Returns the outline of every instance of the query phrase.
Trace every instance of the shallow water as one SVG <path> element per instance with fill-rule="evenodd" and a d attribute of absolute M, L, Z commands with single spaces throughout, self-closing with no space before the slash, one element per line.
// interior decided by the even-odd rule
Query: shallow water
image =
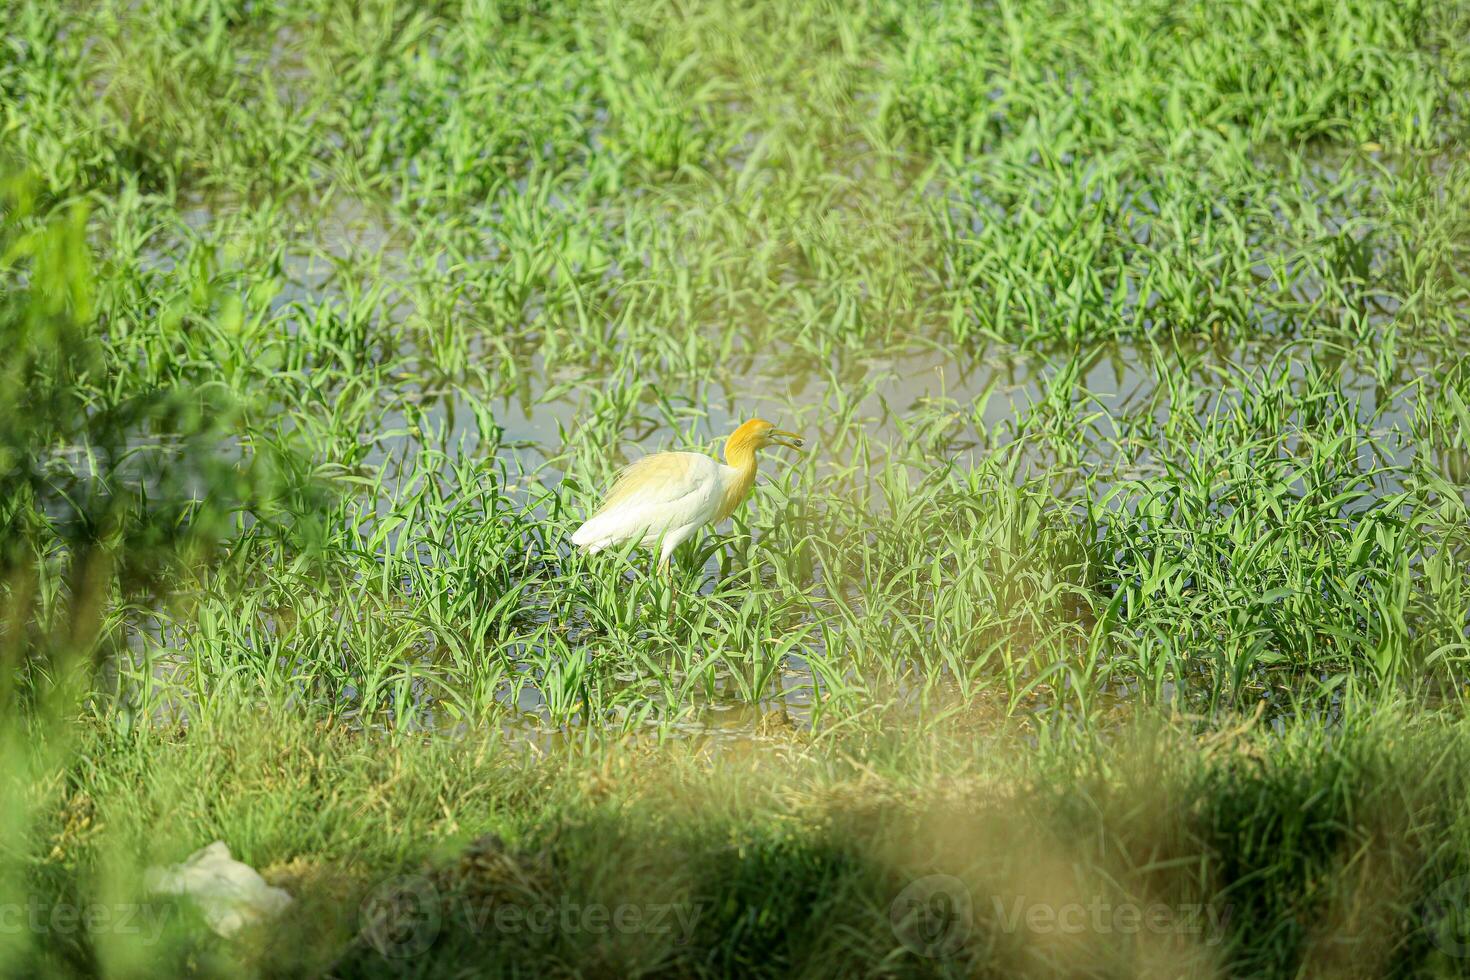
<path fill-rule="evenodd" d="M 697 399 L 699 437 L 714 439 L 751 414 L 761 414 L 805 433 L 819 455 L 832 427 L 859 420 L 878 447 L 904 439 L 904 420 L 937 413 L 951 417 L 945 451 L 961 461 L 966 453 L 1008 441 L 1014 421 L 1047 400 L 1055 381 L 1069 366 L 1067 358 L 993 345 L 980 356 L 933 346 L 818 366 L 798 375 L 774 358 L 753 358 L 703 382 Z M 1143 415 L 1161 426 L 1168 417 L 1168 402 L 1154 398 L 1160 382 L 1148 349 L 1142 345 L 1111 345 L 1086 361 L 1074 383 L 1107 411 L 1087 426 L 1079 446 L 1079 468 L 1090 471 L 1093 489 L 1158 474 L 1163 464 L 1144 453 L 1127 459 L 1117 452 L 1117 420 Z M 790 655 L 779 674 L 777 690 L 753 705 L 723 693 L 722 675 L 713 696 L 691 705 L 675 719 L 650 718 L 639 723 L 677 737 L 698 737 L 721 741 L 781 742 L 789 726 L 797 731 L 810 725 L 812 700 L 822 686 L 799 655 Z M 568 462 L 560 439 L 587 407 L 587 394 L 546 395 L 553 385 L 533 370 L 524 389 L 495 401 L 495 422 L 504 429 L 493 451 L 517 474 L 514 486 L 557 483 Z M 1344 370 L 1339 397 L 1356 402 L 1358 423 L 1371 435 L 1378 460 L 1363 460 L 1364 471 L 1372 465 L 1408 466 L 1413 449 L 1395 435 L 1412 425 L 1412 400 L 1404 393 L 1389 399 L 1372 374 Z M 1194 370 L 1201 384 L 1227 369 L 1258 375 L 1283 351 L 1279 343 L 1216 350 L 1192 346 Z M 534 685 L 540 674 L 528 667 L 533 682 L 505 695 L 505 706 L 522 720 L 514 729 L 551 736 L 545 704 Z M 430 411 L 455 445 L 474 453 L 479 437 L 451 394 L 436 400 Z M 1075 492 L 1081 481 L 1070 480 L 1041 447 L 1033 447 L 1032 472 L 1050 474 L 1060 496 Z M 640 432 L 633 451 L 669 448 L 670 433 L 656 426 Z M 853 407 L 836 423 L 820 410 L 839 386 Z M 1405 374 L 1430 371 L 1434 361 L 1427 351 L 1400 359 Z M 1301 344 L 1299 357 L 1284 362 L 1291 377 L 1303 380 L 1311 345 Z M 383 447 L 384 461 L 419 449 L 412 437 L 400 445 Z M 1377 482 L 1378 496 L 1401 489 L 1393 472 Z M 1046 711 L 1048 699 L 1036 696 L 1023 710 Z M 657 696 L 657 683 L 644 680 L 649 698 Z M 1127 690 L 1104 695 L 1125 703 Z M 417 706 L 432 711 L 431 696 Z M 784 720 L 768 732 L 771 717 Z M 627 720 L 606 719 L 617 728 Z"/>
<path fill-rule="evenodd" d="M 792 366 L 770 357 L 751 357 L 697 383 L 696 393 L 680 403 L 692 420 L 695 443 L 713 444 L 747 418 L 760 416 L 803 433 L 819 468 L 840 466 L 842 461 L 822 458 L 836 431 L 860 425 L 870 445 L 880 450 L 913 438 L 909 430 L 916 420 L 939 422 L 944 454 L 960 462 L 972 450 L 1017 442 L 1035 471 L 1058 475 L 1039 440 L 1018 439 L 1017 422 L 1061 391 L 1070 405 L 1086 404 L 1087 421 L 1076 444 L 1079 466 L 1102 478 L 1102 488 L 1117 479 L 1136 479 L 1161 472 L 1161 465 L 1145 456 L 1120 460 L 1116 443 L 1122 423 L 1142 420 L 1162 427 L 1170 415 L 1170 401 L 1163 397 L 1149 344 L 1109 343 L 1086 358 L 1072 380 L 1070 358 L 992 343 L 978 352 L 918 344 L 882 357 L 853 357 L 824 364 Z M 538 358 L 518 389 L 491 400 L 500 432 L 492 450 L 522 479 L 554 484 L 569 466 L 561 433 L 574 430 L 594 399 L 586 389 L 552 392 L 560 379 L 549 378 Z M 1391 397 L 1371 373 L 1345 366 L 1340 375 L 1338 398 L 1355 405 L 1358 422 L 1388 466 L 1408 466 L 1413 453 L 1395 433 L 1408 431 L 1413 422 L 1412 388 Z M 1261 379 L 1268 365 L 1288 349 L 1277 343 L 1215 348 L 1192 344 L 1191 380 L 1198 386 L 1218 388 L 1225 377 Z M 440 448 L 476 453 L 485 441 L 458 392 L 432 392 L 419 402 L 435 425 Z M 654 388 L 644 399 L 650 421 L 625 434 L 630 446 L 608 448 L 629 455 L 685 446 L 671 430 L 652 421 L 662 391 Z M 401 436 L 378 446 L 373 463 L 405 458 L 420 449 L 420 438 Z M 1408 352 L 1399 359 L 1403 378 L 1429 375 L 1437 359 L 1428 349 Z M 1303 381 L 1312 345 L 1303 343 L 1281 362 L 1294 380 Z M 409 427 L 401 411 L 388 413 L 394 431 Z"/>
<path fill-rule="evenodd" d="M 1310 363 L 1339 357 L 1330 341 L 1274 339 L 1220 346 L 1206 340 L 1109 342 L 1086 352 L 1029 349 L 995 342 L 955 346 L 918 338 L 883 352 L 840 353 L 819 362 L 798 352 L 764 350 L 733 356 L 699 379 L 671 374 L 637 394 L 634 424 L 624 426 L 611 456 L 713 443 L 745 419 L 759 414 L 808 437 L 818 476 L 852 469 L 823 451 L 857 427 L 880 456 L 922 438 L 927 456 L 964 464 L 972 455 L 1011 445 L 1022 455 L 1021 478 L 1045 475 L 1060 499 L 1159 474 L 1164 466 L 1145 437 L 1133 452 L 1119 451 L 1125 429 L 1159 432 L 1174 411 L 1159 364 L 1175 364 L 1195 388 L 1229 399 L 1244 386 L 1285 373 L 1294 385 L 1308 382 Z M 492 458 L 504 464 L 512 493 L 559 482 L 572 465 L 562 433 L 574 431 L 616 379 L 550 365 L 537 353 L 522 368 L 515 383 L 498 392 L 470 392 L 458 387 L 432 387 L 412 376 L 383 389 L 379 432 L 373 436 L 365 464 L 393 471 L 413 468 L 426 448 L 454 457 Z M 1405 434 L 1413 426 L 1414 378 L 1433 375 L 1438 357 L 1430 348 L 1397 350 L 1389 386 L 1355 354 L 1340 357 L 1333 398 L 1354 406 L 1353 415 L 1377 457 L 1361 466 L 1407 467 L 1414 455 Z M 677 737 L 763 738 L 807 725 L 821 682 L 797 653 L 787 657 L 771 694 L 753 706 L 728 697 L 718 676 L 715 693 L 674 718 L 635 720 L 633 727 L 656 727 Z M 323 246 L 285 257 L 285 287 L 270 301 L 273 308 L 310 307 L 340 295 L 343 270 L 365 254 L 390 266 L 404 255 L 391 230 L 371 215 L 340 206 L 315 229 Z M 530 683 L 508 686 L 496 695 L 520 732 L 551 734 L 536 669 L 525 667 Z M 1057 440 L 1025 431 L 1025 420 L 1047 404 L 1083 420 Z M 423 725 L 452 731 L 458 723 L 439 712 L 433 684 L 416 681 L 408 694 Z M 392 324 L 407 300 L 391 288 L 381 299 L 379 317 Z M 205 230 L 218 212 L 203 203 L 185 214 L 189 225 Z M 1379 495 L 1400 489 L 1393 471 L 1374 483 Z M 159 679 L 180 669 L 165 655 L 153 667 Z M 351 717 L 355 690 L 343 691 L 344 716 Z M 432 676 L 435 659 L 428 653 L 418 666 Z M 493 419 L 477 413 L 473 401 L 490 407 Z M 156 635 L 139 643 L 167 649 Z M 168 257 L 160 251 L 157 266 L 167 268 Z"/>

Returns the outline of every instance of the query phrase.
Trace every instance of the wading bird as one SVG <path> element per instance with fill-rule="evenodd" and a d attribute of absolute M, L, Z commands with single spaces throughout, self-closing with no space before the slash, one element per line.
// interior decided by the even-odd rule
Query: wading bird
<path fill-rule="evenodd" d="M 756 476 L 756 450 L 775 445 L 801 450 L 803 439 L 759 418 L 741 424 L 725 441 L 724 464 L 704 454 L 689 452 L 663 452 L 650 454 L 628 465 L 620 474 L 599 509 L 573 534 L 572 543 L 593 553 L 632 542 L 649 547 L 661 543 L 658 571 L 669 573 L 673 551 L 706 524 L 716 524 L 731 514 L 750 491 Z"/>

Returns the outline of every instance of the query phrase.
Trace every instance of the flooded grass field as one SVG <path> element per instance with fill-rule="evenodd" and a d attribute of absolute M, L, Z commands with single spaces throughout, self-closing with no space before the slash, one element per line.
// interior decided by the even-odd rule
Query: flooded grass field
<path fill-rule="evenodd" d="M 0 523 L 0 738 L 0 973 L 306 975 L 1450 976 L 1468 972 L 1464 761 L 1470 758 L 1470 345 L 1470 6 L 1460 2 L 790 4 L 176 0 L 79 4 L 0 1 Z M 752 496 L 730 521 L 687 544 L 666 580 L 645 551 L 578 552 L 569 540 L 622 465 L 650 451 L 705 450 L 756 415 L 803 434 L 805 453 L 766 452 Z M 299 912 L 222 939 L 193 911 L 142 895 L 143 872 L 218 840 L 296 898 Z M 152 909 L 158 933 L 7 924 L 7 908 Z M 1161 929 L 1050 931 L 1025 915 L 1080 906 L 1166 908 Z M 644 925 L 531 929 L 528 911 L 571 904 Z M 687 916 L 673 932 L 649 927 L 655 905 Z"/>

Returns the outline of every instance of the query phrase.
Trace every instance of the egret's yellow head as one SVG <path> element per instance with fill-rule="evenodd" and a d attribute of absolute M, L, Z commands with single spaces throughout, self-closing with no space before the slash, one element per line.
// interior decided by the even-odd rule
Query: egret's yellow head
<path fill-rule="evenodd" d="M 758 418 L 749 420 L 740 426 L 728 437 L 725 447 L 725 457 L 728 462 L 733 458 L 753 455 L 755 450 L 775 445 L 800 450 L 803 445 L 803 439 L 795 433 L 777 429 L 773 423 Z"/>

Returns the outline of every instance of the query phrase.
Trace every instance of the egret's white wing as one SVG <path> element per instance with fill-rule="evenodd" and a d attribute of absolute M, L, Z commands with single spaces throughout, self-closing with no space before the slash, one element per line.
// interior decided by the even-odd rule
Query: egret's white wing
<path fill-rule="evenodd" d="M 631 464 L 622 471 L 601 507 L 572 537 L 573 543 L 594 551 L 635 540 L 647 545 L 677 535 L 680 540 L 711 519 L 718 509 L 721 493 L 720 464 L 712 458 L 695 453 L 668 452 L 649 455 Z"/>
<path fill-rule="evenodd" d="M 720 464 L 710 457 L 693 452 L 661 452 L 648 455 L 632 462 L 621 470 L 594 518 L 632 500 L 651 505 L 674 501 L 696 488 L 716 481 Z"/>

